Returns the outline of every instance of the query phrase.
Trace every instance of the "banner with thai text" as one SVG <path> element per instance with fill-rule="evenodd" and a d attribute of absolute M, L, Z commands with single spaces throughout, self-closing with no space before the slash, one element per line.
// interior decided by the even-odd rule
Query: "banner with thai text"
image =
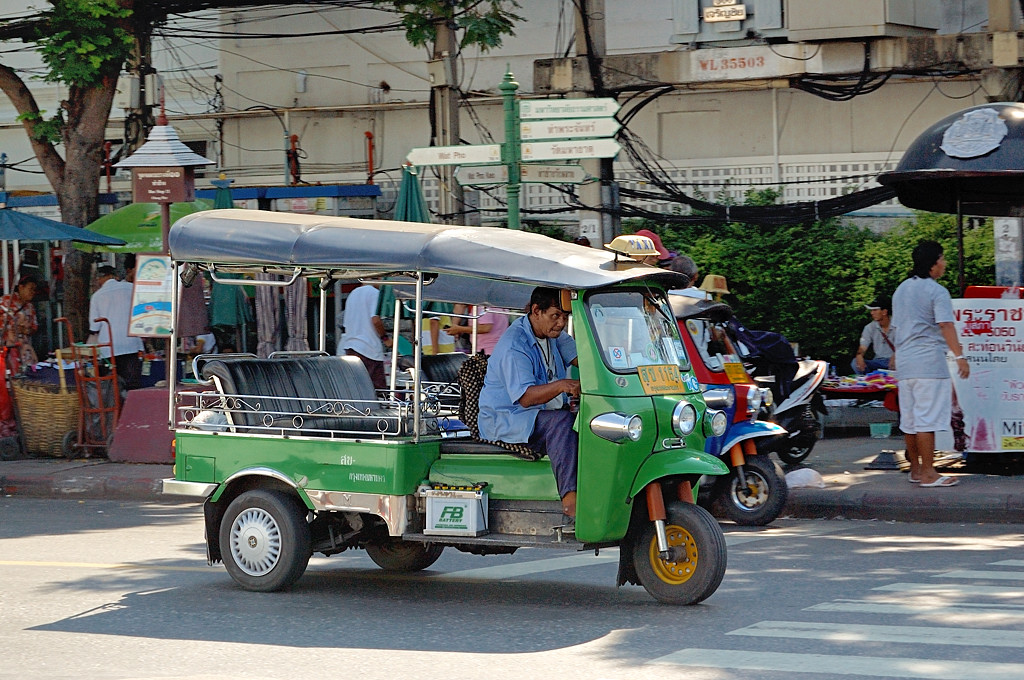
<path fill-rule="evenodd" d="M 974 452 L 1024 452 L 1024 301 L 986 298 L 953 300 L 956 330 L 972 372 L 966 381 L 957 377 L 955 367 L 951 369 L 958 400 L 964 413 L 965 431 L 968 437 L 967 450 Z"/>

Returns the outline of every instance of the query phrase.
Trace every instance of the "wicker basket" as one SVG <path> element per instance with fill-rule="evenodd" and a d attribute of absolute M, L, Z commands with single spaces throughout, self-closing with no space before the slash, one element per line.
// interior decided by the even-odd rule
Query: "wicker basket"
<path fill-rule="evenodd" d="M 61 361 L 58 355 L 60 385 L 34 382 L 29 379 L 21 378 L 12 379 L 12 393 L 21 425 L 26 450 L 32 453 L 61 457 L 65 455 L 63 444 L 65 436 L 70 432 L 78 432 L 80 404 L 77 390 L 68 390 Z"/>

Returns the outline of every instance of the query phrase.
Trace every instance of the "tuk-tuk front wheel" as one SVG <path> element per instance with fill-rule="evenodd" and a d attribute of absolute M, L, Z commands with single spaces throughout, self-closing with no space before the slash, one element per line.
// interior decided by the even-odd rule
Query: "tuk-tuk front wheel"
<path fill-rule="evenodd" d="M 724 577 L 727 560 L 727 552 L 724 535 L 718 524 L 708 512 L 695 504 L 676 502 L 666 506 L 666 532 L 670 549 L 675 553 L 670 560 L 661 559 L 654 522 L 647 522 L 634 543 L 633 550 L 634 567 L 641 585 L 656 599 L 667 604 L 687 605 L 699 603 L 714 593 Z"/>
<path fill-rule="evenodd" d="M 312 553 L 310 529 L 305 520 L 305 510 L 295 498 L 281 491 L 265 490 L 252 490 L 244 493 L 230 503 L 220 526 L 219 536 L 221 553 L 226 569 L 234 580 L 247 590 L 265 592 L 278 590 L 290 586 L 304 573 Z"/>
<path fill-rule="evenodd" d="M 399 540 L 390 540 L 384 543 L 366 544 L 366 551 L 373 562 L 386 571 L 399 572 L 411 572 L 423 570 L 429 567 L 437 561 L 443 552 L 444 546 Z"/>

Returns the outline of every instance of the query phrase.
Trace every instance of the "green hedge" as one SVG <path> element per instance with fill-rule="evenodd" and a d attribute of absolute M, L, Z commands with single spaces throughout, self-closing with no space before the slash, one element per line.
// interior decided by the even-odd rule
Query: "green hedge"
<path fill-rule="evenodd" d="M 910 271 L 912 248 L 923 238 L 942 242 L 948 262 L 947 274 L 940 281 L 957 297 L 956 216 L 921 212 L 881 236 L 838 219 L 801 225 L 763 226 L 744 224 L 708 225 L 661 224 L 648 220 L 630 220 L 622 226 L 627 234 L 646 228 L 658 233 L 667 249 L 691 256 L 700 266 L 701 278 L 710 273 L 726 276 L 731 293 L 724 297 L 748 328 L 775 331 L 798 343 L 802 354 L 834 363 L 840 374 L 847 373 L 863 327 L 871 318 L 863 306 L 879 294 L 891 294 Z M 994 281 L 994 254 L 992 221 L 987 219 L 970 229 L 965 219 L 965 276 L 967 285 L 992 285 Z M 762 204 L 775 200 L 776 192 L 750 192 L 747 204 Z"/>

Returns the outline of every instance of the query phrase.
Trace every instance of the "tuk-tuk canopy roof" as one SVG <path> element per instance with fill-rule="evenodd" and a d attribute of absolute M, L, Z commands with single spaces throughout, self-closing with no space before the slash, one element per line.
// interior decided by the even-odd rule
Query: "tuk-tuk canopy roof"
<path fill-rule="evenodd" d="M 669 288 L 684 288 L 687 279 L 674 272 L 636 263 L 602 250 L 575 245 L 537 234 L 500 228 L 455 226 L 235 209 L 205 211 L 182 217 L 171 227 L 168 239 L 173 260 L 226 267 L 275 266 L 284 269 L 330 270 L 350 278 L 416 271 L 471 278 L 455 292 L 461 302 L 478 302 L 473 292 L 472 278 L 574 289 L 591 289 L 631 280 L 655 280 Z"/>

